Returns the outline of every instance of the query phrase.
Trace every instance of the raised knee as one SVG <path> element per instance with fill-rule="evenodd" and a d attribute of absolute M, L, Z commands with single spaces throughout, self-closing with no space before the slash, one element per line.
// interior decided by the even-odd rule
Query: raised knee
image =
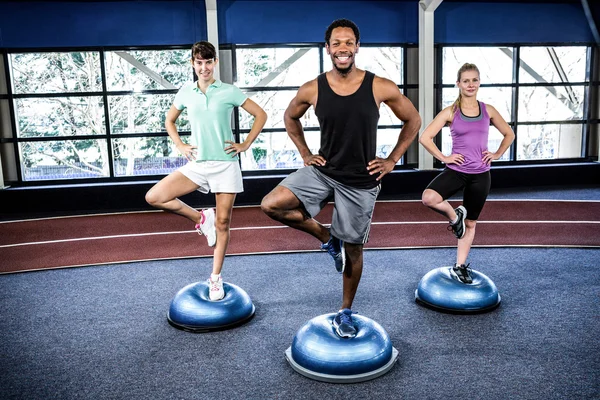
<path fill-rule="evenodd" d="M 145 198 L 146 202 L 150 205 L 154 206 L 158 203 L 158 199 L 157 197 L 152 190 L 150 190 L 146 193 Z"/>
<path fill-rule="evenodd" d="M 425 191 L 422 195 L 422 204 L 428 207 L 431 207 L 435 205 L 436 203 L 436 196 L 433 194 L 429 192 Z"/>
<path fill-rule="evenodd" d="M 274 211 L 274 204 L 269 195 L 267 195 L 262 199 L 261 204 L 261 209 L 265 214 L 269 215 L 273 215 Z"/>

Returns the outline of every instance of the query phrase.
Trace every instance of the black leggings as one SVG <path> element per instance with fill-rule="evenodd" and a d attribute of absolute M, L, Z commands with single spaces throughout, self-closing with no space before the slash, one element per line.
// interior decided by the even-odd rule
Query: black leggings
<path fill-rule="evenodd" d="M 441 195 L 444 201 L 463 188 L 463 206 L 467 209 L 467 214 L 466 218 L 470 220 L 477 220 L 482 210 L 490 190 L 491 184 L 491 177 L 489 171 L 477 174 L 467 174 L 447 168 L 428 185 L 427 188 L 435 191 Z"/>

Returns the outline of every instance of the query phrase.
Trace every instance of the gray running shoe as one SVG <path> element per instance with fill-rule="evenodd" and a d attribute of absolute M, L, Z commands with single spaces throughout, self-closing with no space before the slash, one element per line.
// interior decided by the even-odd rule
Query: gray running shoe
<path fill-rule="evenodd" d="M 461 205 L 455 209 L 458 219 L 456 223 L 452 224 L 451 223 L 447 230 L 451 230 L 458 239 L 463 239 L 466 230 L 465 227 L 465 220 L 467 212 L 464 206 Z"/>

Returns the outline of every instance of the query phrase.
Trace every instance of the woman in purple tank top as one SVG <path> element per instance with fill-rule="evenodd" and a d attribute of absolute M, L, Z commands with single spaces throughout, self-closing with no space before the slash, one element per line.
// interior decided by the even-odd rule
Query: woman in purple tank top
<path fill-rule="evenodd" d="M 460 92 L 456 101 L 450 106 L 441 111 L 427 127 L 418 141 L 437 159 L 446 164 L 444 171 L 433 180 L 422 194 L 422 203 L 450 220 L 449 228 L 458 239 L 456 263 L 451 270 L 453 276 L 464 283 L 472 283 L 469 265 L 466 261 L 474 238 L 476 222 L 484 205 L 491 186 L 490 173 L 491 162 L 500 158 L 510 146 L 514 139 L 514 132 L 494 107 L 478 101 L 476 96 L 480 85 L 480 76 L 478 68 L 473 64 L 466 63 L 459 69 L 456 84 Z M 452 153 L 447 156 L 440 151 L 433 140 L 445 125 L 449 125 L 452 139 Z M 490 122 L 504 137 L 498 149 L 494 152 L 488 150 L 488 137 Z M 463 189 L 463 204 L 454 209 L 446 199 Z"/>

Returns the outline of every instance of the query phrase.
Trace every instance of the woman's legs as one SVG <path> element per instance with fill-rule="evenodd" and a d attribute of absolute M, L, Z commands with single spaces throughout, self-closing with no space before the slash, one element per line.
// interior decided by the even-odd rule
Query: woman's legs
<path fill-rule="evenodd" d="M 154 207 L 167 211 L 172 212 L 185 217 L 196 224 L 200 222 L 200 217 L 201 213 L 178 199 L 179 197 L 197 190 L 199 186 L 184 175 L 180 171 L 175 171 L 164 178 L 152 187 L 146 194 L 145 198 L 148 203 Z"/>
<path fill-rule="evenodd" d="M 473 220 L 465 219 L 466 230 L 465 234 L 463 238 L 458 240 L 457 253 L 456 263 L 459 265 L 465 264 L 473 242 L 475 234 L 475 230 L 477 221 Z"/>
<path fill-rule="evenodd" d="M 217 238 L 213 259 L 213 268 L 212 273 L 216 275 L 220 274 L 223 266 L 224 259 L 230 238 L 230 225 L 233 206 L 236 197 L 236 193 L 216 193 L 216 212 L 215 225 Z"/>

